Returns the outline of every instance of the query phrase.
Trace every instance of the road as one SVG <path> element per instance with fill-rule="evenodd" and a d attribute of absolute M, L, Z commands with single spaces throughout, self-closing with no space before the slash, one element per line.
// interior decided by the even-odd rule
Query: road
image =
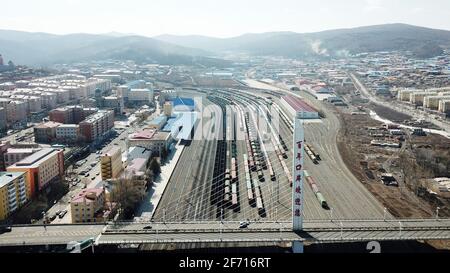
<path fill-rule="evenodd" d="M 434 118 L 428 118 L 433 115 L 411 108 L 413 107 L 408 107 L 400 103 L 389 101 L 383 100 L 377 97 L 370 92 L 364 85 L 354 74 L 349 74 L 356 88 L 368 99 L 373 103 L 379 105 L 390 108 L 398 112 L 412 116 L 416 119 L 420 119 L 428 121 L 432 123 L 442 129 L 448 133 L 450 133 L 450 125 L 448 122 L 443 122 L 438 120 Z M 450 137 L 450 134 L 447 134 L 448 137 Z"/>

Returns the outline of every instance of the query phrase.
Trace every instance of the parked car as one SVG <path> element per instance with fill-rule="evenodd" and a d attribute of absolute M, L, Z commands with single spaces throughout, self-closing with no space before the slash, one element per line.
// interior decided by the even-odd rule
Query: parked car
<path fill-rule="evenodd" d="M 58 215 L 61 220 L 67 213 L 67 210 L 62 210 L 64 211 L 61 211 L 59 215 Z"/>
<path fill-rule="evenodd" d="M 11 232 L 12 230 L 13 229 L 9 226 L 4 226 L 0 227 L 0 234 L 8 232 Z"/>
<path fill-rule="evenodd" d="M 152 228 L 152 226 L 146 226 L 142 229 L 147 230 L 153 229 Z"/>
<path fill-rule="evenodd" d="M 50 216 L 49 219 L 51 221 L 55 220 L 57 216 L 58 215 L 54 214 Z"/>

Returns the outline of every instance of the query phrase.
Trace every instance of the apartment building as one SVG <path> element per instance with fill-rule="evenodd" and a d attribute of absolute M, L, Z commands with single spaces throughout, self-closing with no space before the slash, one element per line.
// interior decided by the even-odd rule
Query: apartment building
<path fill-rule="evenodd" d="M 26 172 L 0 172 L 0 221 L 4 220 L 21 207 L 30 199 L 30 193 L 27 181 L 26 180 Z"/>
<path fill-rule="evenodd" d="M 68 106 L 64 107 L 61 107 L 53 110 L 49 112 L 49 119 L 52 121 L 61 123 L 66 124 L 77 124 L 85 119 L 89 116 L 97 112 L 99 110 L 96 108 L 84 108 L 80 106 Z"/>
<path fill-rule="evenodd" d="M 142 88 L 144 89 L 130 89 L 128 93 L 128 103 L 133 105 L 137 104 L 138 105 L 148 104 L 153 102 L 153 98 L 154 94 L 153 90 L 146 88 Z"/>
<path fill-rule="evenodd" d="M 2 132 L 6 130 L 7 126 L 7 113 L 5 108 L 1 107 L 0 108 L 0 132 Z"/>
<path fill-rule="evenodd" d="M 49 122 L 43 123 L 38 125 L 33 128 L 34 132 L 35 142 L 38 143 L 49 143 L 53 142 L 56 138 L 56 130 L 58 126 L 63 125 L 60 123 L 51 121 Z"/>
<path fill-rule="evenodd" d="M 6 107 L 7 115 L 7 121 L 11 123 L 13 123 L 21 121 L 26 121 L 27 115 L 27 103 L 20 101 L 13 100 L 8 103 Z"/>
<path fill-rule="evenodd" d="M 8 148 L 6 152 L 5 152 L 3 156 L 4 158 L 4 162 L 6 167 L 10 166 L 22 160 L 36 152 L 40 150 L 41 149 L 25 148 Z"/>
<path fill-rule="evenodd" d="M 116 209 L 116 204 L 108 202 L 106 202 L 105 196 L 105 192 L 103 188 L 94 188 L 90 189 L 84 189 L 74 197 L 71 201 L 71 211 L 72 223 L 104 222 L 110 219 L 114 216 Z"/>
<path fill-rule="evenodd" d="M 81 136 L 84 141 L 88 142 L 92 142 L 97 140 L 111 130 L 114 126 L 114 110 L 99 110 L 97 113 L 90 116 L 83 121 L 79 123 Z"/>
<path fill-rule="evenodd" d="M 80 132 L 79 125 L 77 124 L 62 124 L 56 128 L 56 140 L 64 142 L 74 142 L 78 140 L 80 136 Z"/>
<path fill-rule="evenodd" d="M 51 148 L 42 148 L 41 150 L 12 165 L 6 168 L 8 172 L 26 172 L 27 180 L 29 184 L 30 192 L 30 196 L 34 196 L 51 182 L 60 180 L 64 174 L 64 155 L 62 150 Z"/>
<path fill-rule="evenodd" d="M 121 149 L 118 147 L 114 147 L 111 149 L 106 153 L 101 155 L 101 176 L 103 180 L 110 179 L 118 178 L 119 174 L 123 171 L 122 154 Z"/>
<path fill-rule="evenodd" d="M 128 140 L 128 147 L 141 147 L 150 150 L 153 155 L 158 155 L 164 149 L 168 150 L 171 140 L 171 134 L 167 132 L 163 132 L 154 130 L 143 130 L 129 135 Z"/>

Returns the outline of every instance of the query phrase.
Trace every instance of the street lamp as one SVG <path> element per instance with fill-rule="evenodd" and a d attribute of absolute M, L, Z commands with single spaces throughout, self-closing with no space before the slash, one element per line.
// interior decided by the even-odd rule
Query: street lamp
<path fill-rule="evenodd" d="M 436 210 L 436 219 L 439 219 L 439 213 L 440 207 L 437 207 Z"/>
<path fill-rule="evenodd" d="M 330 219 L 332 223 L 333 220 L 333 208 L 330 208 Z"/>
<path fill-rule="evenodd" d="M 385 206 L 384 208 L 384 221 L 386 221 L 387 212 L 387 208 Z"/>

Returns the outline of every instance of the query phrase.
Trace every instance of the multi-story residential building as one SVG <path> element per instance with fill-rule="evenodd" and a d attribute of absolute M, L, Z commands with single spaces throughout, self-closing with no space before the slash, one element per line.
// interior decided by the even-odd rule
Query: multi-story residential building
<path fill-rule="evenodd" d="M 114 127 L 114 111 L 110 110 L 101 110 L 96 113 L 90 116 L 83 121 L 79 123 L 80 127 L 81 136 L 84 141 L 88 142 L 92 142 L 97 140 L 103 136 L 108 132 Z"/>
<path fill-rule="evenodd" d="M 114 216 L 116 209 L 116 204 L 108 202 L 106 202 L 105 196 L 105 192 L 103 188 L 94 188 L 90 189 L 84 189 L 74 197 L 71 201 L 71 211 L 72 223 L 104 222 L 110 219 Z"/>
<path fill-rule="evenodd" d="M 2 132 L 6 130 L 7 128 L 7 113 L 5 108 L 1 107 L 0 108 L 0 132 Z"/>
<path fill-rule="evenodd" d="M 118 147 L 114 147 L 111 149 L 106 153 L 101 155 L 101 175 L 103 180 L 117 178 L 122 171 L 123 170 L 122 153 L 120 148 Z"/>
<path fill-rule="evenodd" d="M 53 110 L 49 112 L 49 119 L 52 121 L 61 123 L 66 124 L 77 124 L 85 119 L 89 116 L 97 112 L 99 110 L 96 108 L 84 108 L 80 106 L 68 106 L 64 107 L 61 107 Z"/>
<path fill-rule="evenodd" d="M 42 99 L 42 106 L 43 108 L 48 110 L 53 109 L 57 106 L 57 95 L 53 93 L 49 92 L 42 92 L 40 95 Z"/>
<path fill-rule="evenodd" d="M 26 121 L 27 115 L 27 103 L 26 103 L 22 101 L 15 101 L 15 100 L 9 102 L 6 107 L 7 115 L 7 121 L 11 123 L 13 123 L 21 121 Z"/>
<path fill-rule="evenodd" d="M 14 164 L 14 165 L 7 167 L 7 172 L 26 172 L 27 180 L 29 184 L 30 192 L 30 196 L 34 196 L 52 182 L 60 180 L 64 174 L 64 155 L 62 150 L 50 148 L 44 148 L 39 151 Z"/>
<path fill-rule="evenodd" d="M 30 198 L 30 192 L 26 178 L 26 172 L 0 172 L 0 221 L 4 220 L 9 217 L 12 213 L 16 211 L 27 202 Z"/>
<path fill-rule="evenodd" d="M 0 171 L 4 171 L 6 170 L 6 166 L 4 160 L 4 155 L 11 146 L 9 141 L 0 141 Z"/>
<path fill-rule="evenodd" d="M 146 88 L 142 88 L 144 89 L 130 89 L 128 93 L 128 103 L 132 105 L 138 105 L 149 104 L 153 102 L 153 98 L 154 94 L 153 90 Z"/>
<path fill-rule="evenodd" d="M 4 162 L 6 167 L 10 166 L 22 160 L 36 152 L 40 150 L 39 148 L 12 148 L 8 148 L 6 152 L 5 152 L 3 156 L 4 158 Z"/>
<path fill-rule="evenodd" d="M 439 111 L 443 113 L 450 114 L 450 100 L 443 100 L 439 101 L 439 107 L 438 111 Z"/>
<path fill-rule="evenodd" d="M 50 143 L 56 139 L 56 131 L 57 127 L 61 125 L 61 123 L 51 121 L 35 126 L 34 128 L 34 132 L 35 142 L 38 143 Z"/>
<path fill-rule="evenodd" d="M 129 135 L 128 140 L 128 147 L 133 147 L 133 146 L 145 148 L 151 151 L 152 155 L 155 155 L 159 156 L 163 149 L 167 150 L 171 142 L 171 134 L 167 132 L 163 132 L 154 130 L 143 130 Z"/>
<path fill-rule="evenodd" d="M 66 143 L 67 142 L 74 142 L 78 140 L 80 136 L 79 124 L 62 124 L 56 128 L 56 139 L 57 141 Z"/>
<path fill-rule="evenodd" d="M 103 97 L 102 100 L 102 107 L 105 107 L 103 108 L 114 110 L 115 114 L 119 115 L 123 113 L 124 104 L 123 101 L 122 97 L 110 96 L 106 97 Z"/>
<path fill-rule="evenodd" d="M 73 123 L 73 111 L 70 109 L 66 107 L 62 107 L 64 108 L 59 108 L 51 110 L 49 113 L 49 120 L 55 122 L 61 123 L 64 124 L 68 124 Z"/>

